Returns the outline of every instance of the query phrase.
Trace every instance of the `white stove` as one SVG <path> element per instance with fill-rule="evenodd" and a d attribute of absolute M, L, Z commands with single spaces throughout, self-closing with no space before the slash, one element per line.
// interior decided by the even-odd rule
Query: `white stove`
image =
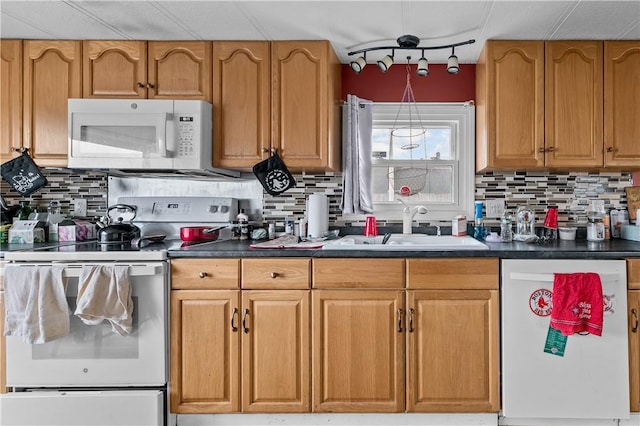
<path fill-rule="evenodd" d="M 180 240 L 180 228 L 188 226 L 209 226 L 214 227 L 227 226 L 221 229 L 217 241 L 223 241 L 231 239 L 232 233 L 230 226 L 238 213 L 238 199 L 226 197 L 158 197 L 144 196 L 146 197 L 118 197 L 118 204 L 126 204 L 136 207 L 136 216 L 132 223 L 140 228 L 142 237 L 154 235 L 166 235 L 166 240 Z"/>

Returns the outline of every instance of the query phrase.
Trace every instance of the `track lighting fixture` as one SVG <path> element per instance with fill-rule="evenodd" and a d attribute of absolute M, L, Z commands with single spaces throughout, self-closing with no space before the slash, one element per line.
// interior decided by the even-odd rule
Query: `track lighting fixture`
<path fill-rule="evenodd" d="M 378 66 L 383 73 L 386 73 L 391 66 L 394 62 L 394 57 L 393 59 L 394 53 L 394 49 L 392 49 L 392 53 L 391 55 L 387 55 L 377 62 Z"/>
<path fill-rule="evenodd" d="M 416 70 L 416 74 L 419 76 L 428 76 L 429 74 L 428 64 L 428 60 L 426 59 L 424 54 L 424 50 L 423 49 L 421 58 L 418 61 Z"/>
<path fill-rule="evenodd" d="M 350 64 L 351 68 L 354 72 L 354 73 L 358 74 L 365 68 L 366 64 L 366 51 L 365 53 L 354 61 L 353 60 Z"/>
<path fill-rule="evenodd" d="M 402 35 L 397 40 L 398 46 L 385 46 L 368 48 L 350 52 L 348 54 L 349 56 L 363 54 L 350 64 L 352 70 L 358 75 L 366 65 L 366 53 L 370 51 L 381 50 L 391 50 L 391 54 L 385 56 L 377 62 L 378 66 L 383 73 L 388 71 L 394 62 L 394 58 L 395 50 L 419 50 L 423 53 L 418 61 L 416 72 L 419 76 L 429 76 L 428 61 L 425 55 L 425 50 L 438 50 L 452 48 L 452 53 L 447 62 L 447 72 L 451 74 L 457 74 L 459 71 L 459 64 L 457 56 L 455 56 L 455 47 L 475 43 L 474 39 L 452 44 L 439 46 L 418 47 L 420 40 L 418 37 L 411 35 Z"/>
<path fill-rule="evenodd" d="M 447 72 L 450 74 L 458 74 L 459 70 L 459 64 L 457 56 L 455 56 L 455 51 L 453 46 L 452 49 L 452 54 L 449 56 L 447 64 Z"/>

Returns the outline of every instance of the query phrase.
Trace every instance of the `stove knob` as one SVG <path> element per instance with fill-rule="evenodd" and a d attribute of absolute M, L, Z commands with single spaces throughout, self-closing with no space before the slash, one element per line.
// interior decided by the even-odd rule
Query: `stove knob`
<path fill-rule="evenodd" d="M 210 205 L 212 206 L 209 206 L 209 212 L 212 213 L 216 213 L 218 210 L 218 206 L 214 205 Z"/>

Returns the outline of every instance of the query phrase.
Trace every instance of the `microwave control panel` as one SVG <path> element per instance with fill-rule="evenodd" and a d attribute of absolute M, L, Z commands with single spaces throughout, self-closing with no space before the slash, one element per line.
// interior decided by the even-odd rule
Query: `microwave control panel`
<path fill-rule="evenodd" d="M 195 123 L 196 121 L 194 115 L 180 115 L 178 118 L 178 157 L 194 157 L 196 148 L 194 145 L 194 135 L 196 132 Z"/>

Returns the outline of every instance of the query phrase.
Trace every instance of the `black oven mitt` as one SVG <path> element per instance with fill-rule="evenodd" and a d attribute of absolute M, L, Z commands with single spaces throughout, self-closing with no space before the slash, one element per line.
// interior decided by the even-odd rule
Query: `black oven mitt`
<path fill-rule="evenodd" d="M 291 188 L 296 186 L 295 180 L 276 151 L 268 158 L 254 165 L 253 170 L 254 173 L 266 191 L 271 195 L 275 196 L 280 194 Z"/>
<path fill-rule="evenodd" d="M 28 150 L 26 148 L 20 156 L 13 159 L 1 165 L 1 174 L 3 179 L 15 190 L 24 196 L 28 196 L 34 192 L 45 186 L 48 182 L 39 169 L 28 154 Z"/>

